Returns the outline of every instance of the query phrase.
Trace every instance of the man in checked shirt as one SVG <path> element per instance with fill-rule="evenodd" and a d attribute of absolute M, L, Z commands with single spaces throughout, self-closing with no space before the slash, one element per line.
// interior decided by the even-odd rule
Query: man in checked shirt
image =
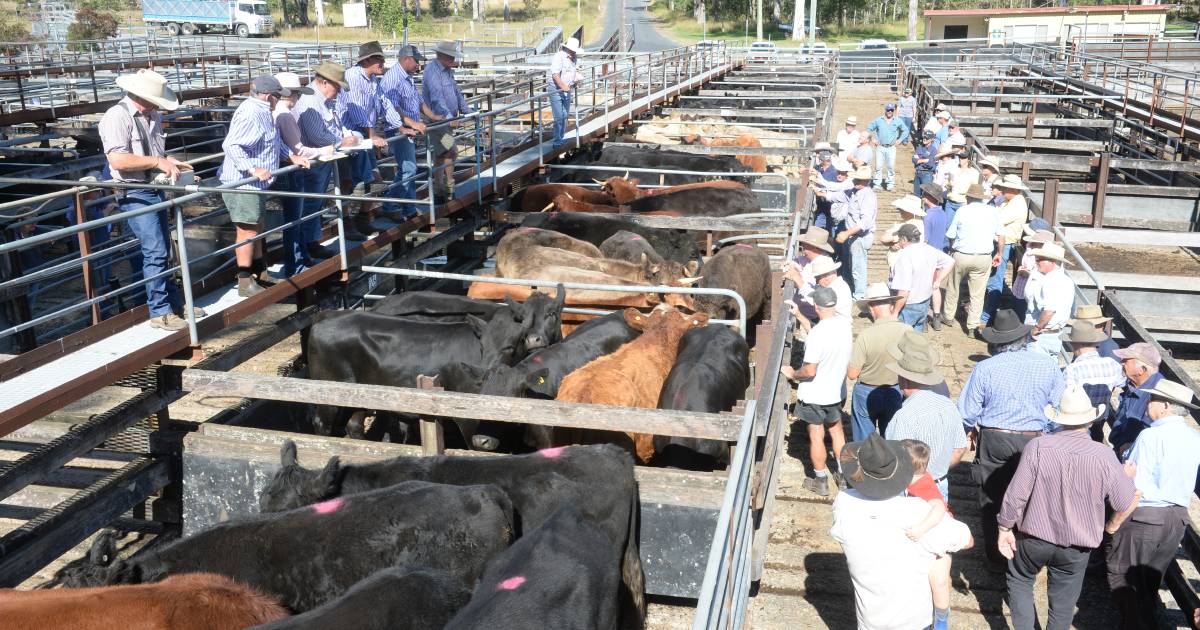
<path fill-rule="evenodd" d="M 426 60 L 415 45 L 405 45 L 400 48 L 398 62 L 387 71 L 379 84 L 384 96 L 400 114 L 405 126 L 423 135 L 427 129 L 421 119 L 422 113 L 431 118 L 435 117 L 427 105 L 422 102 L 420 94 L 413 79 L 420 70 L 420 62 Z M 416 145 L 413 138 L 405 136 L 389 141 L 391 151 L 397 162 L 397 171 L 393 182 L 387 191 L 386 196 L 413 199 L 416 193 Z M 397 204 L 385 203 L 383 207 L 385 215 L 397 214 L 400 219 L 406 219 L 417 214 L 417 209 L 411 204 L 406 204 L 402 210 Z"/>

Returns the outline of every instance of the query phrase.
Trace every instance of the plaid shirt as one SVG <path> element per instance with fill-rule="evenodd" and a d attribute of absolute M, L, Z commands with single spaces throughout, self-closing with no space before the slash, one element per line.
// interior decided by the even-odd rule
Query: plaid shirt
<path fill-rule="evenodd" d="M 454 118 L 472 111 L 465 98 L 457 86 L 453 70 L 445 68 L 440 61 L 435 60 L 427 64 L 423 75 L 422 92 L 423 101 L 438 115 L 449 118 Z"/>
<path fill-rule="evenodd" d="M 321 94 L 315 93 L 300 96 L 292 112 L 300 127 L 302 143 L 307 146 L 323 146 L 336 145 L 341 142 L 345 132 L 340 119 L 332 107 L 334 101 L 325 99 Z"/>
<path fill-rule="evenodd" d="M 1043 409 L 1050 404 L 1057 405 L 1065 388 L 1066 381 L 1055 360 L 1044 354 L 1024 349 L 997 354 L 977 364 L 970 375 L 959 398 L 957 406 L 965 425 L 1021 431 L 1044 431 L 1048 420 Z"/>
<path fill-rule="evenodd" d="M 969 447 L 961 416 L 953 403 L 947 397 L 929 390 L 921 390 L 906 398 L 901 408 L 897 410 L 886 429 L 886 440 L 916 439 L 926 443 L 931 451 L 927 471 L 937 481 L 947 476 L 954 449 Z"/>
<path fill-rule="evenodd" d="M 362 67 L 356 66 L 345 71 L 345 80 L 350 88 L 339 91 L 337 98 L 337 111 L 345 127 L 354 130 L 365 130 L 374 129 L 379 121 L 379 116 L 382 110 L 388 128 L 398 128 L 404 123 L 391 103 L 383 98 L 378 81 L 367 76 Z"/>
<path fill-rule="evenodd" d="M 251 97 L 242 102 L 235 111 L 230 122 L 228 133 L 222 145 L 225 155 L 217 175 L 222 183 L 227 183 L 250 177 L 254 168 L 277 169 L 281 160 L 291 156 L 291 151 L 282 142 L 271 111 L 269 102 Z M 267 189 L 273 181 L 273 177 L 266 182 L 257 180 L 239 187 L 243 189 Z"/>
<path fill-rule="evenodd" d="M 385 99 L 391 103 L 398 112 L 414 120 L 420 120 L 421 115 L 420 108 L 422 101 L 412 76 L 407 73 L 399 63 L 398 63 L 387 71 L 380 82 L 379 86 Z"/>

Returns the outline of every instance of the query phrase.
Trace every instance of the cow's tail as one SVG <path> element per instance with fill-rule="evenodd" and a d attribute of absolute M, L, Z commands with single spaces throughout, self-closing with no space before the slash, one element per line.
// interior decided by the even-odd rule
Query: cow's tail
<path fill-rule="evenodd" d="M 635 478 L 631 495 L 629 513 L 629 522 L 621 566 L 622 570 L 622 582 L 626 590 L 621 623 L 623 630 L 641 630 L 645 627 L 646 611 L 645 578 L 639 550 L 640 514 L 640 494 L 638 484 Z"/>

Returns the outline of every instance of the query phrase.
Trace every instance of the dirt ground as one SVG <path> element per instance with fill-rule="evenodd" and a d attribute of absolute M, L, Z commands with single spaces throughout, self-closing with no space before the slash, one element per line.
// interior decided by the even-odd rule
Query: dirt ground
<path fill-rule="evenodd" d="M 1177 247 L 1145 247 L 1117 246 L 1098 244 L 1082 244 L 1074 247 L 1096 272 L 1139 273 L 1157 275 L 1173 275 L 1195 277 L 1200 276 L 1200 257 L 1185 248 Z"/>

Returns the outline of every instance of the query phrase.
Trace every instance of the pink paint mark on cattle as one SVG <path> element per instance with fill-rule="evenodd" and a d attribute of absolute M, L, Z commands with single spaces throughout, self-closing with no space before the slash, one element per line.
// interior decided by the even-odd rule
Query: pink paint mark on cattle
<path fill-rule="evenodd" d="M 536 364 L 540 364 L 543 362 L 543 358 L 539 355 L 534 355 L 530 357 L 529 358 L 530 361 Z"/>
<path fill-rule="evenodd" d="M 640 241 L 644 240 L 642 237 L 638 236 L 634 236 L 629 239 L 632 241 Z"/>
<path fill-rule="evenodd" d="M 338 497 L 311 505 L 312 510 L 318 514 L 325 515 L 333 513 L 337 511 L 344 506 L 345 501 L 344 498 Z"/>
<path fill-rule="evenodd" d="M 537 452 L 543 457 L 551 459 L 561 457 L 565 449 L 565 447 L 554 447 L 552 448 L 542 449 Z"/>
<path fill-rule="evenodd" d="M 737 246 L 742 247 L 754 249 L 754 246 L 744 243 L 738 243 Z"/>
<path fill-rule="evenodd" d="M 515 590 L 527 581 L 523 576 L 515 576 L 504 580 L 497 585 L 497 590 Z"/>

